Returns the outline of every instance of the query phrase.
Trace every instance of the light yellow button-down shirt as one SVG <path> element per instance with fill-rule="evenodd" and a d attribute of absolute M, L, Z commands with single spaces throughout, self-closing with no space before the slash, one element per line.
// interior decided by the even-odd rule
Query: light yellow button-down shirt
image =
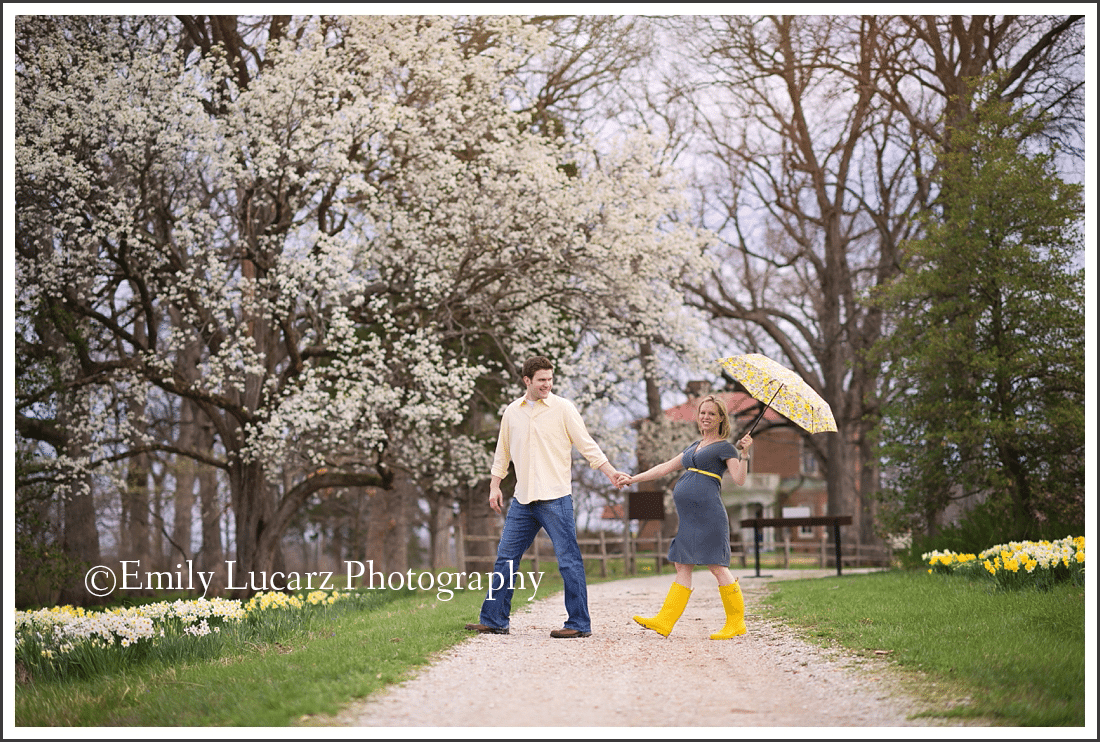
<path fill-rule="evenodd" d="M 531 406 L 524 397 L 510 404 L 503 413 L 495 456 L 491 470 L 492 475 L 503 479 L 507 474 L 509 460 L 515 465 L 517 481 L 514 495 L 519 502 L 526 504 L 532 501 L 556 499 L 571 494 L 571 452 L 574 445 L 594 469 L 607 463 L 608 459 L 590 435 L 575 405 L 568 400 L 551 393 L 545 400 L 538 400 Z"/>

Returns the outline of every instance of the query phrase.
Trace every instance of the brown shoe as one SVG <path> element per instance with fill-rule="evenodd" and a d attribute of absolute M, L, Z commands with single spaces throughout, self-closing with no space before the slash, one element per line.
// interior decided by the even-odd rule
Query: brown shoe
<path fill-rule="evenodd" d="M 563 628 L 563 629 L 552 630 L 550 634 L 552 638 L 582 638 L 591 636 L 591 632 L 584 632 L 574 629 Z"/>
<path fill-rule="evenodd" d="M 491 627 L 480 624 L 466 624 L 464 629 L 471 631 L 475 631 L 482 634 L 502 634 L 506 635 L 509 634 L 509 629 L 505 628 L 504 629 Z"/>

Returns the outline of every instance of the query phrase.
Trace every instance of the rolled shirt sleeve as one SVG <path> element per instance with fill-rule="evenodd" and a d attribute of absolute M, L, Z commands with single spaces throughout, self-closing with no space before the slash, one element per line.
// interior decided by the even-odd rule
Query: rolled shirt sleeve
<path fill-rule="evenodd" d="M 596 469 L 609 461 L 589 433 L 583 420 L 574 404 L 568 400 L 560 399 L 567 407 L 564 416 L 566 423 L 566 429 L 572 445 L 584 456 L 589 463 L 591 468 Z"/>
<path fill-rule="evenodd" d="M 509 414 L 514 404 L 508 407 L 503 415 L 494 456 L 493 462 L 491 466 L 491 474 L 502 479 L 507 476 L 509 463 L 511 459 L 510 447 L 509 442 L 511 437 L 510 434 Z"/>

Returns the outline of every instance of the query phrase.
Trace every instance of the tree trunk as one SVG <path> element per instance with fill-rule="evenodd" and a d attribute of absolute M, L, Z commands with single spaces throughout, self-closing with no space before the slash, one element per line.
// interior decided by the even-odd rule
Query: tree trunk
<path fill-rule="evenodd" d="M 371 488 L 366 558 L 373 561 L 375 571 L 396 572 L 405 572 L 408 568 L 408 548 L 409 542 L 407 508 L 408 501 L 413 497 L 411 486 L 407 483 L 396 483 L 391 489 Z"/>
<path fill-rule="evenodd" d="M 239 462 L 239 453 L 230 466 L 230 484 L 235 522 L 235 536 L 236 548 L 233 585 L 227 586 L 244 595 L 252 593 L 248 586 L 254 577 L 258 586 L 263 581 L 260 573 L 273 571 L 281 534 L 275 534 L 271 527 L 274 517 L 274 510 L 269 494 L 262 463 L 258 462 Z"/>
<path fill-rule="evenodd" d="M 150 523 L 150 539 L 149 552 L 151 565 L 158 571 L 163 571 L 181 563 L 180 551 L 166 546 L 166 540 L 170 536 L 164 514 L 167 500 L 164 487 L 166 472 L 164 467 L 154 467 L 150 458 L 149 487 L 150 509 L 149 513 Z"/>
<path fill-rule="evenodd" d="M 183 552 L 176 552 L 182 559 L 190 559 L 194 556 L 192 548 L 192 537 L 193 509 L 195 501 L 195 487 L 197 480 L 197 465 L 192 459 L 181 456 L 175 458 L 174 474 L 176 483 L 173 499 L 172 543 Z M 197 450 L 197 438 L 196 425 L 192 407 L 187 400 L 181 400 L 180 409 L 180 431 L 176 445 L 182 450 Z"/>
<path fill-rule="evenodd" d="M 64 499 L 61 549 L 70 558 L 90 568 L 101 563 L 100 545 L 91 474 L 84 473 L 70 483 L 70 495 Z M 90 436 L 86 433 L 71 433 L 80 426 L 75 422 L 88 413 L 75 403 L 74 394 L 62 394 L 60 398 L 58 414 L 58 428 L 68 432 L 68 438 L 64 454 L 77 461 L 85 455 Z M 87 605 L 101 601 L 89 594 L 84 583 L 82 570 L 78 578 L 62 585 L 58 599 L 59 604 Z"/>
<path fill-rule="evenodd" d="M 451 546 L 451 534 L 455 519 L 452 503 L 448 496 L 436 492 L 430 502 L 429 525 L 430 544 L 429 563 L 432 570 L 438 570 L 456 567 Z"/>
<path fill-rule="evenodd" d="M 226 574 L 225 555 L 222 537 L 222 510 L 219 496 L 217 471 L 208 467 L 200 472 L 198 478 L 202 539 L 201 547 L 198 553 L 198 565 L 202 572 L 213 572 L 212 581 L 207 593 L 208 597 L 224 595 L 226 584 L 225 580 Z"/>
<path fill-rule="evenodd" d="M 864 545 L 881 544 L 882 540 L 876 528 L 878 509 L 876 497 L 880 479 L 880 466 L 874 450 L 874 443 L 869 430 L 861 436 L 859 454 L 861 463 L 859 489 L 860 520 L 859 533 L 859 543 Z"/>
<path fill-rule="evenodd" d="M 366 543 L 364 560 L 372 564 L 374 571 L 384 571 L 385 559 L 385 534 L 387 527 L 385 499 L 385 494 L 383 490 L 375 488 L 368 489 L 369 507 Z"/>
<path fill-rule="evenodd" d="M 188 561 L 196 554 L 191 547 L 191 524 L 194 520 L 192 512 L 195 507 L 195 485 L 197 478 L 195 474 L 195 463 L 188 458 L 181 456 L 176 459 L 176 489 L 173 495 L 172 532 L 172 548 L 175 555 Z"/>
<path fill-rule="evenodd" d="M 125 500 L 124 512 L 128 515 L 125 521 L 120 522 L 120 540 L 123 545 L 122 554 L 124 559 L 138 561 L 141 568 L 152 569 L 149 550 L 149 524 L 148 457 L 144 454 L 137 454 L 131 458 L 128 464 L 125 488 L 122 495 Z"/>
<path fill-rule="evenodd" d="M 407 572 L 410 564 L 409 551 L 412 545 L 411 510 L 417 500 L 419 493 L 411 481 L 403 479 L 395 483 L 394 488 L 389 491 L 387 499 L 388 507 L 393 526 L 388 535 L 387 548 L 390 563 L 393 571 Z"/>

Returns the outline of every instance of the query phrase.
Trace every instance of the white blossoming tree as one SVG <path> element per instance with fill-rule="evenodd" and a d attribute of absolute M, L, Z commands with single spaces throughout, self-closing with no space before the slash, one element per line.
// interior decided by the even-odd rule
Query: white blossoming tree
<path fill-rule="evenodd" d="M 17 295 L 26 335 L 42 344 L 50 326 L 59 361 L 53 396 L 18 399 L 21 437 L 38 441 L 82 439 L 74 455 L 55 445 L 55 471 L 107 471 L 106 464 L 144 453 L 187 458 L 221 472 L 230 493 L 238 573 L 273 569 L 286 527 L 313 494 L 333 488 L 367 486 L 389 489 L 397 476 L 443 491 L 472 487 L 486 477 L 489 456 L 480 419 L 498 413 L 499 391 L 513 387 L 515 364 L 534 351 L 572 359 L 595 380 L 604 368 L 629 375 L 641 340 L 685 351 L 691 344 L 674 281 L 699 260 L 701 239 L 662 222 L 676 207 L 671 186 L 644 140 L 625 142 L 616 156 L 596 160 L 526 128 L 512 71 L 544 41 L 515 17 L 479 17 L 472 27 L 496 43 L 469 45 L 470 19 L 407 17 L 130 18 L 24 17 L 17 21 L 16 103 Z M 212 446 L 178 434 L 183 407 L 213 431 Z M 57 414 L 61 392 L 87 399 L 79 424 Z M 71 500 L 91 497 L 87 477 L 61 485 Z M 118 412 L 122 400 L 137 401 L 146 418 Z M 611 384 L 589 383 L 588 398 L 597 398 Z"/>

